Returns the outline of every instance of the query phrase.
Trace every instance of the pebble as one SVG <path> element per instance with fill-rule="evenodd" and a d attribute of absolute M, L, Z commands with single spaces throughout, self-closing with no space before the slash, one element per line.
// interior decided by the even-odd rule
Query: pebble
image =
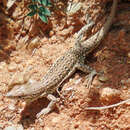
<path fill-rule="evenodd" d="M 51 37 L 54 35 L 54 31 L 50 31 L 49 34 L 50 38 Z"/>
<path fill-rule="evenodd" d="M 59 117 L 54 117 L 52 120 L 53 123 L 57 123 L 62 119 Z"/>
<path fill-rule="evenodd" d="M 19 124 L 17 127 L 17 130 L 24 130 L 23 126 L 21 125 L 23 124 Z"/>
<path fill-rule="evenodd" d="M 27 80 L 28 82 L 28 80 L 30 76 L 31 75 L 27 74 L 25 75 L 24 73 L 20 73 L 15 76 L 10 84 L 10 86 L 14 86 L 14 84 L 24 84 Z"/>
<path fill-rule="evenodd" d="M 99 76 L 99 81 L 104 82 L 108 81 L 110 79 L 106 76 Z"/>
<path fill-rule="evenodd" d="M 0 92 L 0 100 L 2 100 L 3 96 Z"/>
<path fill-rule="evenodd" d="M 8 126 L 3 129 L 5 130 L 16 130 L 18 129 L 14 126 Z"/>
<path fill-rule="evenodd" d="M 72 15 L 79 11 L 82 5 L 79 1 L 78 3 L 75 3 L 68 5 L 67 10 L 67 15 Z"/>
<path fill-rule="evenodd" d="M 121 83 L 124 84 L 125 84 L 125 80 L 121 80 Z"/>
<path fill-rule="evenodd" d="M 102 101 L 108 103 L 106 102 L 111 103 L 111 101 L 116 100 L 114 99 L 119 99 L 120 98 L 120 94 L 121 94 L 119 90 L 110 88 L 108 87 L 104 88 L 103 88 L 100 93 L 100 98 Z"/>
<path fill-rule="evenodd" d="M 130 101 L 129 101 L 125 103 L 128 105 L 130 105 Z"/>
<path fill-rule="evenodd" d="M 31 130 L 35 130 L 34 126 L 33 128 L 29 129 Z"/>
<path fill-rule="evenodd" d="M 81 80 L 81 78 L 77 80 L 76 79 L 75 84 L 79 84 Z"/>
<path fill-rule="evenodd" d="M 0 66 L 1 71 L 4 67 L 5 69 L 6 63 L 5 62 L 1 62 L 0 65 Z"/>
<path fill-rule="evenodd" d="M 129 51 L 127 55 L 128 57 L 127 62 L 129 65 L 130 61 L 130 52 Z"/>
<path fill-rule="evenodd" d="M 122 79 L 121 82 L 122 84 L 126 84 L 124 83 L 129 84 L 130 82 L 130 78 L 126 79 L 127 80 Z"/>
<path fill-rule="evenodd" d="M 26 106 L 26 102 L 25 101 L 21 103 L 21 107 L 24 108 Z"/>
<path fill-rule="evenodd" d="M 8 106 L 9 110 L 13 110 L 11 111 L 15 110 L 15 105 L 13 104 L 9 104 Z"/>
<path fill-rule="evenodd" d="M 56 36 L 55 35 L 51 37 L 51 40 L 54 42 L 58 41 L 57 40 Z"/>
<path fill-rule="evenodd" d="M 129 77 L 126 81 L 126 83 L 130 84 L 128 83 L 130 83 L 130 79 Z"/>
<path fill-rule="evenodd" d="M 130 52 L 128 52 L 128 58 L 130 58 Z"/>
<path fill-rule="evenodd" d="M 6 130 L 24 130 L 23 126 L 20 124 L 16 126 L 11 125 L 13 126 L 8 126 L 3 129 Z"/>
<path fill-rule="evenodd" d="M 127 86 L 123 85 L 125 86 L 122 86 L 123 89 L 127 89 Z"/>
<path fill-rule="evenodd" d="M 81 124 L 81 122 L 77 122 L 74 124 L 74 128 L 77 129 Z"/>
<path fill-rule="evenodd" d="M 17 64 L 12 62 L 13 63 L 9 64 L 8 69 L 8 71 L 13 72 L 17 69 Z"/>
<path fill-rule="evenodd" d="M 130 60 L 127 60 L 127 63 L 130 64 Z"/>
<path fill-rule="evenodd" d="M 2 104 L 0 107 L 0 111 L 3 111 L 5 108 L 6 107 Z"/>
<path fill-rule="evenodd" d="M 44 130 L 50 130 L 52 129 L 47 126 L 46 127 L 45 125 Z"/>

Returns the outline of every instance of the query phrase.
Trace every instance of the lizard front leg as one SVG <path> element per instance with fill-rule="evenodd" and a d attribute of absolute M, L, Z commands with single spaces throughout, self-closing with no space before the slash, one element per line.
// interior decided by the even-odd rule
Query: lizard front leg
<path fill-rule="evenodd" d="M 57 98 L 54 96 L 50 94 L 47 96 L 47 98 L 50 102 L 47 107 L 42 109 L 36 116 L 38 118 L 42 115 L 48 114 L 49 112 L 53 110 L 56 104 L 56 102 L 60 101 L 58 99 L 60 98 Z"/>
<path fill-rule="evenodd" d="M 96 70 L 95 70 L 87 65 L 86 65 L 82 62 L 78 63 L 77 63 L 76 67 L 79 71 L 80 70 L 85 73 L 89 73 L 90 74 L 86 76 L 88 82 L 87 83 L 86 85 L 86 79 L 85 82 L 85 86 L 87 86 L 87 88 L 90 88 L 90 86 L 92 82 L 94 77 L 97 73 Z"/>

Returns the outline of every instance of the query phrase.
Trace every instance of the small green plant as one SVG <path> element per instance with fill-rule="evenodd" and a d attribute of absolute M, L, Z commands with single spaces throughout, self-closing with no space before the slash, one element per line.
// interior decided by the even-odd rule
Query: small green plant
<path fill-rule="evenodd" d="M 32 0 L 32 5 L 31 3 L 28 7 L 31 11 L 26 15 L 29 16 L 35 16 L 33 15 L 38 14 L 40 18 L 43 22 L 48 23 L 47 15 L 48 16 L 52 15 L 51 14 L 47 7 L 50 7 L 51 5 L 51 4 L 50 0 Z"/>

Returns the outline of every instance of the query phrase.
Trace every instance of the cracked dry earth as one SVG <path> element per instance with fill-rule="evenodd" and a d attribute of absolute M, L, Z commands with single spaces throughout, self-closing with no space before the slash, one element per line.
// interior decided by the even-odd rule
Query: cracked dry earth
<path fill-rule="evenodd" d="M 130 98 L 130 11 L 124 10 L 128 5 L 123 4 L 119 5 L 116 17 L 113 22 L 114 22 L 109 32 L 96 51 L 95 51 L 86 58 L 86 61 L 89 61 L 89 65 L 101 73 L 95 77 L 91 87 L 90 91 L 84 86 L 85 76 L 86 76 L 83 72 L 78 71 L 65 82 L 62 86 L 61 92 L 64 96 L 52 112 L 36 120 L 36 114 L 44 107 L 46 107 L 49 101 L 45 98 L 39 99 L 35 101 L 28 106 L 26 106 L 26 102 L 14 100 L 9 99 L 4 96 L 7 93 L 9 84 L 12 83 L 23 82 L 23 77 L 29 77 L 38 81 L 41 79 L 48 69 L 51 64 L 63 53 L 74 44 L 74 38 L 73 34 L 72 37 L 67 36 L 66 38 L 63 36 L 70 32 L 72 32 L 73 26 L 67 28 L 57 32 L 56 34 L 52 31 L 49 38 L 47 37 L 40 38 L 40 46 L 32 51 L 32 45 L 31 43 L 27 50 L 23 45 L 19 39 L 19 44 L 14 44 L 16 50 L 12 51 L 9 57 L 9 60 L 1 60 L 0 65 L 0 130 L 43 130 L 108 130 L 130 130 L 130 102 L 124 104 L 117 107 L 112 108 L 103 110 L 86 110 L 87 107 L 92 106 L 102 106 L 114 104 L 119 102 Z M 35 43 L 37 47 L 38 39 Z M 16 41 L 14 38 L 14 43 Z"/>

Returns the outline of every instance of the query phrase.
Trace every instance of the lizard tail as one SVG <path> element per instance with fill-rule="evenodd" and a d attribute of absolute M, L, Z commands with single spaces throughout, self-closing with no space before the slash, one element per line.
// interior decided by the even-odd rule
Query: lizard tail
<path fill-rule="evenodd" d="M 115 14 L 117 6 L 118 0 L 113 0 L 113 3 L 109 17 L 108 17 L 106 22 L 103 26 L 97 33 L 92 36 L 82 44 L 84 47 L 89 48 L 89 52 L 86 53 L 88 53 L 92 51 L 94 49 L 99 45 L 101 41 L 104 37 L 108 31 L 112 23 L 112 21 L 115 16 Z"/>

